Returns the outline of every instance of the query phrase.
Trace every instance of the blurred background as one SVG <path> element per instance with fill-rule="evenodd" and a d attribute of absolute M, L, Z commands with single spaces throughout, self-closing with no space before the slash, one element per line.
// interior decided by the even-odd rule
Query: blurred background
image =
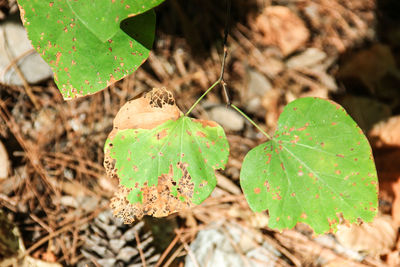
<path fill-rule="evenodd" d="M 125 102 L 155 87 L 165 87 L 173 91 L 178 105 L 184 112 L 220 76 L 222 44 L 226 13 L 225 1 L 201 0 L 168 0 L 157 8 L 157 31 L 153 50 L 149 58 L 137 72 L 92 96 L 64 102 L 52 78 L 52 72 L 31 47 L 19 18 L 16 0 L 0 0 L 0 266 L 270 266 L 400 266 L 400 67 L 400 1 L 391 0 L 233 0 L 225 77 L 231 100 L 270 133 L 274 132 L 279 115 L 286 104 L 300 97 L 313 96 L 332 99 L 343 105 L 369 138 L 377 165 L 379 181 L 379 214 L 372 224 L 348 227 L 342 226 L 337 233 L 315 236 L 307 226 L 299 224 L 295 229 L 278 232 L 267 227 L 268 213 L 253 213 L 249 208 L 239 187 L 239 174 L 242 161 L 248 150 L 267 140 L 237 113 L 226 107 L 222 90 L 214 89 L 191 114 L 199 118 L 215 120 L 225 128 L 231 148 L 227 169 L 217 174 L 218 184 L 210 198 L 196 208 L 161 219 L 146 218 L 131 225 L 125 225 L 113 217 L 109 207 L 109 200 L 117 188 L 117 182 L 106 177 L 103 165 L 103 146 L 116 113 Z"/>

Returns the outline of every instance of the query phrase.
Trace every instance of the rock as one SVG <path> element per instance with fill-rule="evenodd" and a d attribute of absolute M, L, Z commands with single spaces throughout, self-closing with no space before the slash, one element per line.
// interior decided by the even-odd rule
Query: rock
<path fill-rule="evenodd" d="M 301 53 L 301 54 L 291 57 L 286 63 L 287 67 L 296 69 L 297 68 L 307 68 L 312 67 L 320 63 L 327 58 L 327 57 L 326 53 L 316 48 L 308 48 L 308 49 Z"/>
<path fill-rule="evenodd" d="M 0 180 L 2 179 L 6 179 L 8 176 L 10 172 L 10 162 L 9 160 L 7 151 L 2 142 L 0 140 Z"/>
<path fill-rule="evenodd" d="M 270 245 L 264 245 L 261 238 L 244 227 L 237 224 L 220 224 L 214 223 L 206 229 L 200 231 L 195 239 L 190 246 L 197 261 L 202 266 L 235 267 L 243 266 L 260 267 L 278 266 L 276 262 L 280 254 L 279 252 Z M 196 266 L 190 256 L 186 256 L 185 263 L 185 267 L 189 267 Z M 242 255 L 237 254 L 237 248 L 244 254 Z"/>
<path fill-rule="evenodd" d="M 256 96 L 262 97 L 266 94 L 265 93 L 272 89 L 272 86 L 270 82 L 265 76 L 258 72 L 252 69 L 249 69 L 248 74 L 248 80 L 249 78 L 248 86 L 248 90 L 249 98 Z"/>
<path fill-rule="evenodd" d="M 205 262 L 207 259 L 207 255 L 209 255 L 208 262 L 208 266 L 231 267 L 244 266 L 244 264 L 239 254 L 236 253 L 226 237 L 225 237 L 223 233 L 217 229 L 207 229 L 199 232 L 194 242 L 190 246 L 192 251 L 193 251 L 198 262 Z M 191 258 L 187 257 L 185 263 L 185 267 L 190 267 L 195 266 Z"/>
<path fill-rule="evenodd" d="M 26 53 L 34 48 L 33 47 L 27 37 L 26 31 L 20 23 L 9 21 L 0 25 L 0 82 L 11 85 L 23 85 L 23 82 L 10 64 L 9 54 L 13 59 L 19 58 L 18 65 L 28 83 L 33 84 L 52 77 L 52 70 L 45 61 L 41 58 L 39 54 L 34 51 L 31 53 Z M 7 38 L 3 38 L 4 35 Z"/>
<path fill-rule="evenodd" d="M 237 112 L 231 108 L 230 108 L 223 106 L 215 106 L 209 111 L 209 115 L 211 119 L 215 121 L 222 126 L 225 130 L 232 131 L 239 131 L 243 129 L 245 124 L 244 118 Z"/>
<path fill-rule="evenodd" d="M 319 236 L 316 236 L 313 240 L 324 247 L 329 248 L 330 248 L 334 251 L 343 256 L 354 261 L 360 262 L 366 257 L 363 254 L 345 247 L 337 241 L 337 239 L 332 235 L 323 235 Z"/>
<path fill-rule="evenodd" d="M 262 106 L 261 99 L 266 93 L 272 89 L 272 86 L 269 80 L 262 74 L 252 69 L 248 69 L 248 81 L 247 92 L 245 98 L 245 102 L 247 103 L 246 107 L 246 111 L 257 115 L 264 116 L 266 110 Z"/>
<path fill-rule="evenodd" d="M 271 258 L 270 253 L 272 253 L 265 248 L 263 247 L 256 247 L 258 248 L 253 248 L 253 249 L 246 253 L 246 257 L 248 257 L 249 258 L 250 266 L 263 266 L 268 267 L 277 266 Z"/>
<path fill-rule="evenodd" d="M 265 115 L 265 110 L 262 106 L 262 102 L 260 97 L 255 97 L 247 101 L 246 110 L 247 111 L 250 113 L 256 114 L 261 116 Z"/>

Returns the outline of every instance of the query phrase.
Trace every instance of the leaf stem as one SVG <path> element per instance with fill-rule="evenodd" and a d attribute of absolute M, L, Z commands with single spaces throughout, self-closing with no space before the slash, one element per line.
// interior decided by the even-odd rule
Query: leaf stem
<path fill-rule="evenodd" d="M 223 89 L 224 95 L 226 99 L 228 107 L 231 103 L 227 92 L 226 84 L 223 78 L 225 70 L 225 64 L 228 51 L 227 46 L 227 40 L 229 32 L 229 27 L 231 8 L 231 0 L 227 0 L 227 15 L 224 32 L 223 47 L 223 55 L 221 67 L 220 75 L 217 81 L 209 88 L 207 90 L 201 97 L 197 99 L 197 100 L 190 108 L 185 114 L 184 116 L 188 116 L 199 102 L 216 86 L 221 83 Z"/>
<path fill-rule="evenodd" d="M 238 112 L 254 126 L 264 135 L 269 139 L 272 140 L 271 136 L 262 129 L 261 128 L 260 126 L 251 119 L 242 111 L 236 106 L 233 104 L 229 105 L 236 110 Z"/>
<path fill-rule="evenodd" d="M 212 86 L 208 88 L 206 92 L 199 98 L 197 100 L 185 114 L 185 116 L 188 116 L 195 107 L 209 92 L 216 86 L 221 82 L 221 79 L 218 79 Z"/>

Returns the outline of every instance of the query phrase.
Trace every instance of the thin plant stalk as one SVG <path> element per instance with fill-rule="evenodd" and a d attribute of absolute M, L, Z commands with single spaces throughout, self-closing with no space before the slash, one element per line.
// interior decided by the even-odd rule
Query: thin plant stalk
<path fill-rule="evenodd" d="M 260 126 L 251 119 L 242 111 L 236 106 L 233 104 L 229 105 L 233 108 L 239 113 L 246 119 L 254 126 L 264 135 L 269 139 L 271 140 L 272 139 L 270 135 L 263 130 Z"/>

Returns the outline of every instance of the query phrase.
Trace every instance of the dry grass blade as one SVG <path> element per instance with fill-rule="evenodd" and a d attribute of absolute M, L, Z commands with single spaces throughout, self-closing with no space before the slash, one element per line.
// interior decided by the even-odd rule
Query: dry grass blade
<path fill-rule="evenodd" d="M 120 107 L 154 87 L 174 90 L 177 106 L 182 110 L 188 110 L 209 85 L 220 78 L 222 85 L 227 86 L 233 103 L 250 114 L 252 119 L 266 125 L 269 133 L 275 130 L 277 118 L 287 102 L 299 97 L 319 93 L 326 98 L 336 94 L 339 99 L 344 92 L 363 95 L 363 85 L 351 81 L 349 86 L 334 74 L 343 68 L 341 61 L 347 61 L 347 52 L 351 56 L 353 48 L 362 49 L 385 40 L 385 46 L 398 58 L 397 46 L 391 44 L 395 18 L 380 6 L 388 6 L 389 11 L 393 12 L 396 1 L 358 0 L 277 0 L 273 1 L 243 0 L 232 1 L 231 32 L 228 46 L 221 50 L 220 36 L 224 29 L 226 10 L 225 1 L 199 1 L 195 7 L 187 1 L 177 0 L 160 6 L 157 13 L 158 25 L 156 41 L 148 61 L 131 76 L 90 97 L 64 103 L 55 84 L 50 80 L 34 86 L 28 84 L 17 66 L 33 49 L 17 57 L 8 55 L 11 62 L 2 73 L 13 68 L 23 81 L 23 86 L 0 85 L 0 137 L 6 146 L 14 168 L 9 176 L 9 183 L 0 180 L 0 207 L 14 217 L 22 232 L 25 244 L 28 248 L 24 255 L 41 256 L 50 251 L 62 265 L 72 266 L 84 262 L 90 266 L 102 266 L 103 254 L 91 260 L 81 252 L 96 225 L 94 218 L 101 219 L 100 211 L 109 207 L 97 207 L 116 192 L 117 182 L 106 177 L 102 164 L 104 140 Z M 186 258 L 198 266 L 204 265 L 192 244 L 200 231 L 209 229 L 210 225 L 223 220 L 226 225 L 235 223 L 250 230 L 257 237 L 251 245 L 261 250 L 265 244 L 278 255 L 275 264 L 279 266 L 316 266 L 326 259 L 333 266 L 387 266 L 393 257 L 400 261 L 398 245 L 388 253 L 375 258 L 364 254 L 362 263 L 338 252 L 333 246 L 320 243 L 303 229 L 278 233 L 266 228 L 268 217 L 264 212 L 259 218 L 249 208 L 239 186 L 241 162 L 248 151 L 266 139 L 245 124 L 240 132 L 227 132 L 230 148 L 230 159 L 224 171 L 217 175 L 218 184 L 210 197 L 200 205 L 187 211 L 170 216 L 178 223 L 164 247 L 168 247 L 161 254 L 151 255 L 153 262 L 146 255 L 153 253 L 152 247 L 140 230 L 128 241 L 136 245 L 135 264 L 146 266 L 183 266 Z M 278 46 L 260 44 L 260 33 L 254 30 L 255 17 L 272 5 L 288 8 L 302 20 L 311 34 L 306 44 L 284 57 Z M 200 119 L 210 119 L 211 109 L 229 102 L 226 91 L 212 90 L 191 114 Z M 296 56 L 302 55 L 310 49 L 317 50 L 327 58 L 310 67 L 299 64 L 297 69 L 290 64 Z M 227 242 L 246 264 L 263 264 L 264 260 L 247 254 L 232 232 Z M 383 103 L 394 114 L 398 114 L 400 107 L 398 96 L 378 96 L 383 90 L 376 90 L 376 95 L 369 92 L 364 96 Z M 261 93 L 261 81 L 254 87 L 257 97 L 250 89 L 251 74 L 257 73 L 270 83 L 267 93 Z M 221 58 L 229 49 L 224 76 L 228 86 L 221 80 Z M 399 88 L 389 74 L 379 88 Z M 337 92 L 324 82 L 326 75 L 343 89 Z M 389 213 L 394 210 L 391 199 L 382 201 Z M 0 16 L 10 8 L 0 0 Z M 114 228 L 118 223 L 107 217 L 107 227 Z M 94 205 L 88 210 L 83 208 L 86 199 Z M 111 243 L 105 233 L 100 242 Z M 378 17 L 393 20 L 389 25 Z M 51 112 L 40 120 L 41 113 Z M 285 34 L 283 29 L 274 35 Z M 125 266 L 132 265 L 116 260 Z M 381 161 L 388 162 L 386 155 Z"/>
<path fill-rule="evenodd" d="M 184 244 L 180 245 L 177 249 L 166 262 L 163 266 L 165 267 L 169 267 L 176 258 L 177 258 L 184 248 Z"/>
<path fill-rule="evenodd" d="M 183 244 L 184 248 L 187 252 L 193 263 L 195 267 L 200 267 L 200 265 L 197 260 L 195 255 L 185 240 L 182 236 L 180 230 L 176 229 L 178 230 L 175 231 L 181 243 Z"/>
<path fill-rule="evenodd" d="M 179 237 L 177 234 L 175 237 L 168 246 L 163 253 L 155 265 L 155 267 L 157 267 L 161 266 L 162 262 L 164 261 L 167 256 L 175 246 L 179 239 Z"/>
<path fill-rule="evenodd" d="M 57 230 L 42 238 L 33 245 L 27 249 L 24 253 L 19 256 L 19 259 L 21 259 L 27 255 L 31 253 L 39 247 L 46 242 L 59 235 L 67 231 L 71 230 L 71 228 L 80 226 L 94 219 L 99 213 L 105 209 L 106 209 L 106 206 L 102 206 L 104 207 L 99 208 L 91 214 L 86 217 L 86 216 L 83 218 L 76 221 L 71 222 L 71 223 L 64 226 Z"/>
<path fill-rule="evenodd" d="M 13 59 L 8 47 L 8 43 L 6 33 L 6 31 L 3 31 L 3 38 L 5 41 L 5 49 L 6 53 L 11 65 L 13 66 L 18 75 L 22 81 L 26 92 L 30 99 L 34 105 L 35 109 L 40 110 L 41 106 L 38 100 L 34 94 L 31 87 L 25 77 L 21 70 L 16 63 L 18 62 L 18 59 Z M 32 50 L 28 51 L 19 57 L 23 57 L 26 54 L 30 54 Z"/>
<path fill-rule="evenodd" d="M 53 185 L 49 182 L 49 178 L 46 173 L 41 164 L 37 160 L 41 156 L 37 155 L 38 151 L 33 147 L 32 147 L 31 143 L 27 141 L 23 138 L 18 125 L 14 120 L 12 116 L 8 111 L 6 106 L 4 102 L 0 98 L 0 116 L 4 121 L 19 143 L 25 151 L 27 156 L 31 163 L 33 168 L 36 170 L 43 180 L 49 187 L 53 192 L 57 192 Z"/>
<path fill-rule="evenodd" d="M 136 230 L 135 232 L 135 238 L 137 243 L 137 247 L 139 251 L 140 256 L 143 266 L 144 267 L 146 267 L 147 266 L 142 247 L 139 236 Z"/>

